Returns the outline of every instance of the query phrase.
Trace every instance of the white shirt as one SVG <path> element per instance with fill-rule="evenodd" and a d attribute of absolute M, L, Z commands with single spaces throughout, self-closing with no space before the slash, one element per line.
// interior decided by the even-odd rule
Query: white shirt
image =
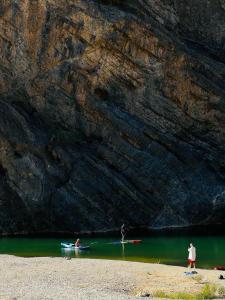
<path fill-rule="evenodd" d="M 188 251 L 189 252 L 188 259 L 192 260 L 193 261 L 197 260 L 196 259 L 196 248 L 193 246 L 189 248 Z"/>

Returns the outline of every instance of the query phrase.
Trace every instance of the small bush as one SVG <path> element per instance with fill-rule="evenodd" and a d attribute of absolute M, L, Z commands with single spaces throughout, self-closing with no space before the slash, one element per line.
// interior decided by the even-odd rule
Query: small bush
<path fill-rule="evenodd" d="M 158 291 L 154 293 L 154 297 L 158 298 L 175 299 L 177 299 L 192 300 L 196 299 L 196 296 L 191 294 L 179 292 L 180 293 L 168 294 L 162 291 Z"/>
<path fill-rule="evenodd" d="M 165 292 L 161 291 L 157 291 L 154 293 L 154 297 L 159 298 L 166 298 L 167 296 L 167 294 Z"/>
<path fill-rule="evenodd" d="M 225 295 L 225 287 L 220 287 L 217 289 L 217 293 L 219 297 L 224 297 Z"/>
<path fill-rule="evenodd" d="M 174 293 L 168 294 L 162 291 L 157 291 L 154 293 L 154 297 L 159 298 L 175 299 L 192 300 L 201 300 L 212 299 L 216 298 L 216 293 L 219 293 L 219 291 L 215 285 L 212 285 L 206 284 L 203 288 L 201 292 L 196 294 L 182 293 L 184 292 Z M 222 288 L 220 292 L 223 293 L 225 290 L 225 288 L 223 291 Z M 220 294 L 220 296 L 221 296 L 225 294 Z"/>
<path fill-rule="evenodd" d="M 199 298 L 197 299 L 214 299 L 215 297 L 215 296 L 217 289 L 215 285 L 206 284 L 203 288 L 200 294 L 198 294 Z"/>

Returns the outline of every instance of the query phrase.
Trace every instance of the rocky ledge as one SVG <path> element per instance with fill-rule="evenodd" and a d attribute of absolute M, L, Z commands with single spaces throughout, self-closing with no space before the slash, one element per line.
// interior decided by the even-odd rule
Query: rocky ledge
<path fill-rule="evenodd" d="M 225 209 L 225 10 L 225 0 L 63 0 L 5 0 L 0 2 L 0 234 L 15 233 L 112 230 L 125 221 L 134 227 L 163 228 L 218 224 L 224 223 Z"/>

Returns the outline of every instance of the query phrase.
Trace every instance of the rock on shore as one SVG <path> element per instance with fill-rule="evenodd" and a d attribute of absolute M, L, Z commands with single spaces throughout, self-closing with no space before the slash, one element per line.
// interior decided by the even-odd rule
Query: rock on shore
<path fill-rule="evenodd" d="M 224 223 L 225 201 L 225 33 L 225 0 L 201 0 L 197 1 L 169 0 L 107 0 L 5 0 L 0 2 L 0 233 L 22 233 L 42 231 L 74 231 L 87 230 L 92 231 L 116 229 L 123 221 L 137 227 L 158 228 L 201 224 L 207 225 Z"/>

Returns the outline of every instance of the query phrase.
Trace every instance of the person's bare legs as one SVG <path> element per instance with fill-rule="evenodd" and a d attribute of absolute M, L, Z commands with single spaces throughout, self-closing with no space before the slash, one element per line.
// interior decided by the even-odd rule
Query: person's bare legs
<path fill-rule="evenodd" d="M 125 234 L 122 233 L 122 237 L 121 242 L 123 243 L 124 242 Z"/>
<path fill-rule="evenodd" d="M 192 267 L 195 271 L 195 263 L 193 262 L 189 262 L 188 267 L 188 269 L 192 269 Z"/>

